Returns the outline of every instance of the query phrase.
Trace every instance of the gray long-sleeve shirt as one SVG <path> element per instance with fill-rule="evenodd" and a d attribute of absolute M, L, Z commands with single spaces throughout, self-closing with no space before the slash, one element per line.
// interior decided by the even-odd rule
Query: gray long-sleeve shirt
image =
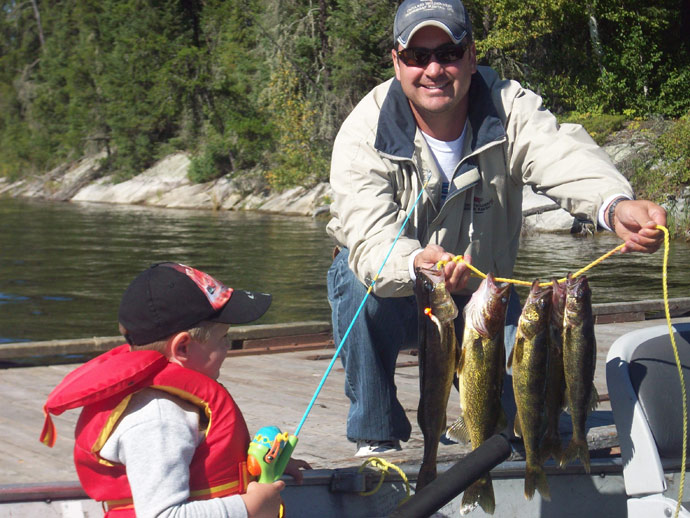
<path fill-rule="evenodd" d="M 133 395 L 125 413 L 99 454 L 107 460 L 125 465 L 132 492 L 137 518 L 247 518 L 247 510 L 241 497 L 237 495 L 200 501 L 189 501 L 189 467 L 196 448 L 205 437 L 199 428 L 199 415 L 197 407 L 176 397 L 155 389 L 146 389 Z"/>

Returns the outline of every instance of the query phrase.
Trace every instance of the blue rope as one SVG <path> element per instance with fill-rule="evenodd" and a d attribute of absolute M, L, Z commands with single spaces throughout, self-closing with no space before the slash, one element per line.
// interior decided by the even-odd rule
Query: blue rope
<path fill-rule="evenodd" d="M 391 254 L 394 247 L 407 224 L 411 215 L 414 211 L 431 178 L 430 172 L 418 195 L 410 211 L 407 215 L 396 237 L 388 251 L 379 269 L 376 274 L 352 320 L 330 362 L 310 402 L 298 426 L 294 435 L 298 436 L 327 378 L 330 373 L 337 358 L 356 320 L 364 306 L 382 270 Z"/>

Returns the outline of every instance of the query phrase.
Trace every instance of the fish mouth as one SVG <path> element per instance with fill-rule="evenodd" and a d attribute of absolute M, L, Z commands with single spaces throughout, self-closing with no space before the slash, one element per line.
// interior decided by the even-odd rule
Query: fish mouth
<path fill-rule="evenodd" d="M 540 286 L 539 279 L 535 279 L 532 285 L 528 298 L 527 303 L 534 304 L 542 308 L 546 307 L 551 303 L 553 296 L 553 289 L 552 285 Z"/>
<path fill-rule="evenodd" d="M 506 282 L 497 282 L 491 272 L 487 276 L 485 285 L 488 292 L 485 296 L 489 297 L 493 297 L 501 299 L 506 299 L 509 295 L 510 283 Z"/>
<path fill-rule="evenodd" d="M 569 273 L 567 277 L 566 284 L 566 290 L 569 295 L 577 299 L 581 299 L 587 296 L 590 292 L 589 284 L 586 276 L 584 275 L 574 278 Z"/>
<path fill-rule="evenodd" d="M 472 299 L 477 299 L 472 302 L 473 311 L 468 315 L 475 330 L 483 336 L 488 338 L 496 334 L 497 330 L 504 325 L 505 315 L 509 297 L 510 283 L 504 282 L 496 282 L 492 273 L 489 273 L 476 292 L 472 295 Z M 502 315 L 502 318 L 496 318 L 497 315 Z"/>
<path fill-rule="evenodd" d="M 429 280 L 432 284 L 437 284 L 445 281 L 445 277 L 443 271 L 436 268 L 429 268 L 421 267 L 416 270 L 417 275 Z"/>

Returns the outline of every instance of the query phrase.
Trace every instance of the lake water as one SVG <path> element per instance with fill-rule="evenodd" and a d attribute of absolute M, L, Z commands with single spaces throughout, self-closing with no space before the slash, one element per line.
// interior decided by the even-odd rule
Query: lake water
<path fill-rule="evenodd" d="M 27 341 L 117 335 L 117 310 L 122 293 L 133 277 L 152 263 L 170 260 L 185 263 L 208 272 L 232 287 L 271 292 L 275 298 L 272 307 L 256 324 L 331 319 L 326 294 L 326 272 L 331 260 L 332 244 L 325 231 L 327 220 L 251 213 L 161 209 L 133 206 L 63 203 L 2 198 L 0 202 L 0 342 Z M 613 236 L 603 233 L 594 237 L 580 238 L 568 235 L 536 235 L 523 237 L 514 277 L 523 280 L 564 276 L 566 272 L 578 270 L 615 247 L 620 242 Z M 662 298 L 661 252 L 652 256 L 639 254 L 614 255 L 588 272 L 595 303 Z M 677 240 L 671 246 L 668 287 L 670 297 L 690 297 L 690 244 Z"/>

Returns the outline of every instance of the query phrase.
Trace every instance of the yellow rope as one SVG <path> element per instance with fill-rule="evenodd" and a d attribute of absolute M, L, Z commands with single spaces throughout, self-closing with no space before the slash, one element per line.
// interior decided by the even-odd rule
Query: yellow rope
<path fill-rule="evenodd" d="M 626 243 L 623 243 L 600 257 L 585 267 L 572 274 L 572 278 L 577 277 L 600 263 L 624 247 Z M 452 262 L 462 262 L 477 276 L 486 279 L 487 275 L 465 261 L 462 255 L 458 255 L 452 258 Z M 533 282 L 524 281 L 515 279 L 501 278 L 494 278 L 498 282 L 504 282 L 526 286 L 531 286 Z M 449 262 L 447 261 L 439 261 L 436 266 L 439 269 Z M 539 286 L 549 286 L 553 284 L 553 281 L 540 283 Z M 566 281 L 567 278 L 557 279 L 557 282 L 562 283 Z"/>
<path fill-rule="evenodd" d="M 686 392 L 683 373 L 672 325 L 668 301 L 667 280 L 667 272 L 669 249 L 669 240 L 668 229 L 658 224 L 656 227 L 664 232 L 664 251 L 662 273 L 662 282 L 665 314 L 674 356 L 678 370 L 682 396 L 683 426 L 682 452 L 681 469 L 681 476 L 677 501 L 674 517 L 677 517 L 680 511 L 684 488 L 685 473 L 686 467 L 687 437 L 687 415 Z"/>
<path fill-rule="evenodd" d="M 370 491 L 360 493 L 361 496 L 369 496 L 374 494 L 379 490 L 382 485 L 384 480 L 390 469 L 395 470 L 400 476 L 405 484 L 406 492 L 406 496 L 398 503 L 401 504 L 410 498 L 410 485 L 407 477 L 400 467 L 383 459 L 376 457 L 370 457 L 359 468 L 358 472 L 361 473 L 368 464 L 380 471 L 381 476 L 376 487 Z"/>

